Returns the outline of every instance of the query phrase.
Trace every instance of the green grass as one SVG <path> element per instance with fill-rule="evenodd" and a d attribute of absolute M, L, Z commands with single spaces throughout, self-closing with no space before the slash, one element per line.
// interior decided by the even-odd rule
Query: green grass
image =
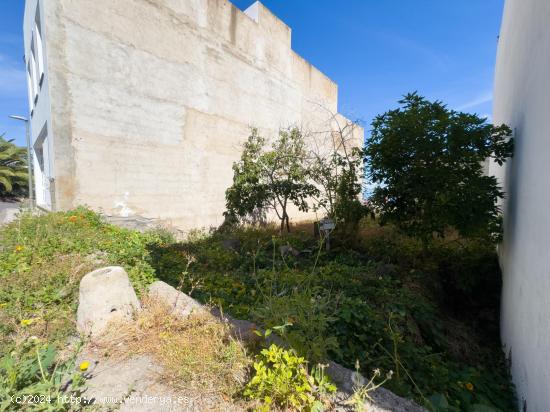
<path fill-rule="evenodd" d="M 157 278 L 181 288 L 199 301 L 215 303 L 237 318 L 253 320 L 263 327 L 286 326 L 278 330 L 294 349 L 313 363 L 330 358 L 352 369 L 358 361 L 362 373 L 370 376 L 375 368 L 394 371 L 393 378 L 384 385 L 402 396 L 411 397 L 437 411 L 515 410 L 514 392 L 505 368 L 498 335 L 498 313 L 500 276 L 493 246 L 461 239 L 437 243 L 427 252 L 417 242 L 398 234 L 391 228 L 380 228 L 372 222 L 366 222 L 355 242 L 334 239 L 331 253 L 325 252 L 306 225 L 281 239 L 274 228 L 243 228 L 223 233 L 195 233 L 185 242 L 175 242 L 163 232 L 140 233 L 104 224 L 97 215 L 84 208 L 69 212 L 35 216 L 26 215 L 0 230 L 0 351 L 22 361 L 32 356 L 31 340 L 63 349 L 69 336 L 75 335 L 75 317 L 79 281 L 85 273 L 98 267 L 117 264 L 125 268 L 138 291 Z M 288 244 L 303 252 L 300 257 L 280 256 L 279 247 Z M 223 246 L 226 239 L 233 239 L 234 250 Z"/>

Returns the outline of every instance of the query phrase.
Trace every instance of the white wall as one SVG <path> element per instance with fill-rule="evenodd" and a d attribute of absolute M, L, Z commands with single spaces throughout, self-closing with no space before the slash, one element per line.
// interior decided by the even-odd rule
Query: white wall
<path fill-rule="evenodd" d="M 44 74 L 41 82 L 38 86 L 38 97 L 29 108 L 28 118 L 30 119 L 30 137 L 32 156 L 34 175 L 34 184 L 35 198 L 38 205 L 45 208 L 51 208 L 51 200 L 49 190 L 50 185 L 49 183 L 50 179 L 54 178 L 53 169 L 54 165 L 53 152 L 53 137 L 51 131 L 50 98 L 49 88 L 47 46 L 46 41 L 47 34 L 45 24 L 42 24 L 41 30 L 42 32 L 44 68 Z M 23 24 L 25 59 L 25 70 L 31 58 L 31 45 L 35 29 L 35 18 L 38 8 L 43 21 L 44 11 L 44 2 L 48 0 L 27 0 L 25 3 L 25 12 Z M 34 148 L 41 133 L 41 132 L 48 130 L 43 146 L 44 160 L 44 173 L 41 172 L 36 154 Z M 38 49 L 34 54 L 37 55 Z M 37 83 L 40 81 L 37 77 Z"/>
<path fill-rule="evenodd" d="M 504 242 L 499 248 L 503 270 L 502 335 L 506 354 L 511 355 L 512 375 L 517 388 L 521 410 L 546 412 L 550 410 L 550 0 L 507 0 L 499 39 L 494 98 L 494 122 L 507 124 L 514 129 L 516 146 L 514 157 L 504 169 L 491 165 L 491 172 L 504 179 L 507 196 L 503 204 L 505 220 Z"/>

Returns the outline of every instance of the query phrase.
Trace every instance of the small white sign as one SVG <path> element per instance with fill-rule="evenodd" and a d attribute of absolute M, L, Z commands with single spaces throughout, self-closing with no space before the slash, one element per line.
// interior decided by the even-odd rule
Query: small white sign
<path fill-rule="evenodd" d="M 329 232 L 335 229 L 335 222 L 332 220 L 328 218 L 323 218 L 320 222 L 320 230 L 325 232 Z"/>

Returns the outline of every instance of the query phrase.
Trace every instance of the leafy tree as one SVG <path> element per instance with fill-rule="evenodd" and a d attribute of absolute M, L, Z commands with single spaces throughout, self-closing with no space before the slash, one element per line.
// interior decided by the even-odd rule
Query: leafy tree
<path fill-rule="evenodd" d="M 0 137 L 0 198 L 5 198 L 9 197 L 25 195 L 28 182 L 28 174 L 26 160 L 26 152 L 24 148 L 18 147 L 12 143 L 12 140 L 5 140 L 2 134 Z"/>
<path fill-rule="evenodd" d="M 381 223 L 391 222 L 407 233 L 421 239 L 426 246 L 436 234 L 444 237 L 445 230 L 451 226 L 464 236 L 487 237 L 497 241 L 501 232 L 500 213 L 496 200 L 505 196 L 495 177 L 484 175 L 484 162 L 490 158 L 501 165 L 513 154 L 512 130 L 505 125 L 493 126 L 480 116 L 450 110 L 439 101 L 431 102 L 413 92 L 399 101 L 400 107 L 377 116 L 372 123 L 372 134 L 367 140 L 365 152 L 368 173 L 373 183 L 378 184 L 370 200 L 379 214 Z"/>
<path fill-rule="evenodd" d="M 236 216 L 241 218 L 253 215 L 260 210 L 273 209 L 280 220 L 280 227 L 281 233 L 285 228 L 290 232 L 288 206 L 293 203 L 300 211 L 307 211 L 309 207 L 307 199 L 318 192 L 315 186 L 308 181 L 309 175 L 306 165 L 306 151 L 303 136 L 297 128 L 281 131 L 270 149 L 266 149 L 266 140 L 260 136 L 257 129 L 253 129 L 245 145 L 239 162 L 234 163 L 233 168 L 234 174 L 232 186 L 226 190 L 226 216 Z"/>

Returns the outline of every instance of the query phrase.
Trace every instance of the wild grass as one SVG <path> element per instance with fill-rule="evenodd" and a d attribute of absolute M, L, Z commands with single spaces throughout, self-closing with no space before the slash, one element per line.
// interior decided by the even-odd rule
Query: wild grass
<path fill-rule="evenodd" d="M 107 353 L 110 358 L 121 358 L 137 355 L 152 355 L 162 367 L 161 375 L 163 380 L 176 388 L 180 388 L 197 393 L 217 394 L 232 397 L 242 388 L 248 377 L 248 368 L 251 362 L 244 344 L 232 336 L 230 326 L 206 312 L 196 312 L 183 319 L 174 314 L 171 307 L 157 300 L 145 299 L 143 303 L 143 310 L 139 312 L 135 321 L 111 324 L 109 329 L 96 343 L 102 352 Z"/>

